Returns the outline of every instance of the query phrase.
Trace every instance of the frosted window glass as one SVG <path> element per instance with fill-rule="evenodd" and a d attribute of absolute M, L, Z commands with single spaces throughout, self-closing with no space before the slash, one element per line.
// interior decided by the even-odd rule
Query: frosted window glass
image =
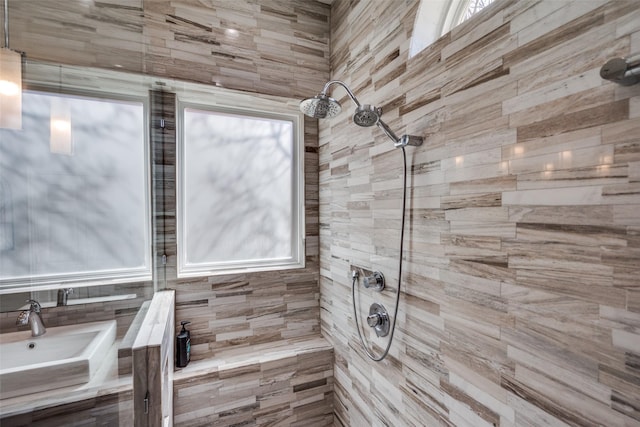
<path fill-rule="evenodd" d="M 296 231 L 295 192 L 294 127 L 293 121 L 222 113 L 186 107 L 183 111 L 183 180 L 181 188 L 183 212 L 182 225 L 182 270 L 250 266 L 292 261 L 296 256 Z"/>
<path fill-rule="evenodd" d="M 0 130 L 0 283 L 10 286 L 20 282 L 34 284 L 70 280 L 85 280 L 111 278 L 150 278 L 150 243 L 148 215 L 148 185 L 146 171 L 144 103 L 138 102 L 67 96 L 38 92 L 23 92 L 23 129 L 19 131 Z M 66 112 L 67 124 L 54 123 L 61 105 Z M 52 138 L 55 126 L 60 128 L 72 138 Z"/>

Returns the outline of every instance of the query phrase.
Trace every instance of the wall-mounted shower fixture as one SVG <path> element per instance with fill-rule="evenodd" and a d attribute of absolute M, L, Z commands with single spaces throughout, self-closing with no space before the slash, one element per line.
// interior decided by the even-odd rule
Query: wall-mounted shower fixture
<path fill-rule="evenodd" d="M 356 109 L 353 116 L 353 120 L 356 125 L 363 127 L 368 127 L 376 125 L 391 139 L 396 147 L 403 147 L 408 145 L 415 146 L 420 146 L 423 142 L 423 138 L 418 136 L 410 135 L 404 135 L 399 138 L 388 126 L 381 118 L 382 114 L 382 109 L 371 105 L 362 105 L 344 82 L 336 80 L 333 80 L 326 83 L 321 93 L 311 98 L 308 98 L 300 102 L 300 110 L 306 115 L 313 118 L 331 118 L 337 116 L 342 110 L 340 103 L 335 99 L 328 96 L 327 92 L 332 85 L 336 84 L 342 86 L 346 91 L 349 96 L 356 105 Z"/>
<path fill-rule="evenodd" d="M 604 79 L 612 81 L 625 86 L 629 86 L 640 82 L 640 54 L 627 58 L 615 58 L 608 61 L 603 65 L 600 71 L 600 76 Z"/>
<path fill-rule="evenodd" d="M 398 264 L 398 281 L 395 298 L 394 315 L 390 318 L 385 309 L 377 303 L 373 305 L 366 322 L 376 330 L 376 334 L 380 337 L 390 334 L 385 350 L 381 355 L 376 356 L 367 348 L 360 329 L 356 304 L 356 284 L 359 275 L 358 270 L 352 270 L 352 303 L 356 329 L 364 350 L 368 357 L 374 361 L 382 361 L 388 354 L 392 343 L 396 325 L 401 292 L 403 248 L 406 213 L 407 185 L 407 163 L 405 146 L 420 146 L 424 142 L 421 136 L 405 135 L 399 138 L 381 119 L 382 109 L 371 105 L 362 105 L 344 82 L 336 80 L 332 80 L 326 83 L 321 93 L 313 97 L 301 101 L 300 109 L 304 114 L 313 118 L 329 118 L 337 116 L 342 110 L 340 103 L 335 99 L 330 97 L 327 93 L 330 87 L 335 84 L 342 86 L 356 106 L 353 118 L 354 123 L 359 126 L 366 127 L 377 125 L 393 142 L 395 147 L 400 147 L 403 158 L 403 182 L 402 207 Z M 379 291 L 383 291 L 385 282 L 384 277 L 381 272 L 373 272 L 365 277 L 364 286 Z"/>
<path fill-rule="evenodd" d="M 370 327 L 374 328 L 375 332 L 378 337 L 383 337 L 388 335 L 390 325 L 388 313 L 382 304 L 374 303 L 370 306 L 369 314 L 367 318 L 367 322 Z"/>
<path fill-rule="evenodd" d="M 363 277 L 363 283 L 365 288 L 369 288 L 376 291 L 382 291 L 385 286 L 385 282 L 383 274 L 379 271 L 375 271 L 372 275 Z"/>

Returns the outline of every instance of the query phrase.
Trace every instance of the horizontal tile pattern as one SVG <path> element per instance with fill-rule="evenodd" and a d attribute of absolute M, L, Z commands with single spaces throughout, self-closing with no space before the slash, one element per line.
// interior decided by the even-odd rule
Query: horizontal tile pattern
<path fill-rule="evenodd" d="M 313 271 L 315 265 L 309 261 L 305 270 L 295 270 L 241 275 L 212 277 L 197 281 L 179 281 L 172 286 L 177 290 L 176 301 L 176 324 L 185 319 L 192 322 L 189 326 L 191 333 L 192 356 L 195 361 L 212 357 L 220 350 L 237 347 L 244 347 L 292 338 L 314 336 L 319 335 L 319 295 L 317 273 Z"/>
<path fill-rule="evenodd" d="M 76 402 L 60 404 L 55 406 L 35 409 L 31 412 L 27 412 L 2 418 L 1 423 L 2 427 L 20 427 L 24 426 L 47 427 L 63 427 L 84 425 L 127 426 L 133 426 L 133 397 L 130 385 L 123 390 L 117 391 L 111 390 L 91 398 L 80 400 Z"/>
<path fill-rule="evenodd" d="M 94 298 L 99 299 L 109 295 L 116 295 L 135 294 L 136 298 L 112 301 L 70 305 L 66 306 L 43 308 L 41 316 L 46 327 L 62 326 L 115 319 L 117 323 L 117 338 L 123 338 L 131 323 L 137 314 L 140 307 L 146 299 L 150 299 L 153 293 L 153 285 L 149 282 L 141 283 L 101 286 L 76 289 L 70 300 L 77 297 L 90 300 Z M 11 332 L 19 330 L 28 330 L 28 327 L 16 326 L 17 311 L 0 312 L 0 333 Z"/>
<path fill-rule="evenodd" d="M 333 424 L 333 365 L 333 350 L 327 342 L 321 339 L 276 341 L 242 350 L 235 349 L 219 352 L 217 356 L 204 361 L 196 362 L 177 372 L 174 377 L 174 422 L 176 426 L 216 425 L 221 427 L 238 425 L 257 426 L 285 425 L 290 426 L 327 426 Z"/>
<path fill-rule="evenodd" d="M 419 0 L 399 3 L 335 1 L 332 7 L 332 77 L 350 84 L 361 102 L 384 106 L 384 117 L 393 130 L 425 136 L 424 146 L 407 148 L 411 172 L 403 286 L 397 332 L 388 360 L 377 364 L 364 357 L 352 320 L 350 293 L 350 266 L 383 271 L 391 289 L 396 287 L 402 167 L 400 157 L 380 130 L 353 127 L 348 112 L 320 124 L 320 254 L 322 331 L 335 347 L 335 397 L 336 425 L 559 426 L 640 426 L 640 378 L 637 368 L 640 337 L 638 225 L 640 201 L 637 167 L 639 149 L 638 86 L 622 87 L 600 79 L 598 70 L 609 58 L 640 53 L 640 17 L 635 1 L 541 1 L 499 0 L 409 60 L 406 55 Z M 359 298 L 362 311 L 377 299 L 393 310 L 392 291 L 374 296 L 362 287 Z M 378 354 L 387 342 L 366 332 Z M 388 52 L 395 52 L 390 64 L 378 61 Z"/>
<path fill-rule="evenodd" d="M 29 58 L 59 63 L 115 69 L 222 86 L 245 91 L 293 97 L 307 96 L 311 88 L 317 91 L 326 80 L 328 68 L 329 7 L 319 2 L 297 0 L 293 2 L 279 0 L 231 2 L 224 0 L 204 2 L 193 0 L 174 1 L 164 0 L 122 2 L 118 0 L 88 2 L 81 0 L 58 2 L 35 0 L 27 2 L 12 2 L 9 9 L 11 48 L 25 52 Z"/>

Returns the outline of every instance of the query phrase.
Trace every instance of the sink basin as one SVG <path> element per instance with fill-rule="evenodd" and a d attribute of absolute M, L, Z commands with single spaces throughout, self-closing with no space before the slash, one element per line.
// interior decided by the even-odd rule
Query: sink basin
<path fill-rule="evenodd" d="M 116 334 L 116 320 L 96 322 L 67 326 L 47 328 L 47 333 L 39 337 L 31 337 L 31 331 L 0 334 L 0 399 L 7 398 L 69 386 L 87 383 L 97 371 L 115 340 Z"/>

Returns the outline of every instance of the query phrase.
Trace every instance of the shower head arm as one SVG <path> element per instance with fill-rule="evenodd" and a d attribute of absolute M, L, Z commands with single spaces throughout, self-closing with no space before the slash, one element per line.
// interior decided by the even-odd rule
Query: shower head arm
<path fill-rule="evenodd" d="M 343 87 L 357 107 L 356 114 L 358 113 L 360 109 L 366 110 L 369 109 L 373 110 L 378 117 L 375 123 L 393 142 L 395 147 L 404 147 L 408 145 L 415 146 L 420 146 L 423 142 L 423 138 L 418 136 L 408 135 L 404 135 L 399 138 L 380 117 L 382 110 L 369 105 L 362 106 L 353 93 L 344 82 L 337 80 L 329 80 L 324 86 L 321 94 L 314 98 L 314 100 L 324 97 L 328 98 L 336 103 L 338 102 L 328 97 L 327 93 L 330 87 L 336 84 Z M 311 114 L 312 117 L 319 117 Z M 324 118 L 325 116 L 320 117 Z"/>
<path fill-rule="evenodd" d="M 327 82 L 324 87 L 322 91 L 322 95 L 327 95 L 327 92 L 330 86 L 337 84 L 343 87 L 352 100 L 356 105 L 358 107 L 362 106 L 361 105 L 353 93 L 345 83 L 341 81 L 337 80 L 332 80 L 328 82 Z"/>
<path fill-rule="evenodd" d="M 376 123 L 377 126 L 382 129 L 387 136 L 395 143 L 393 144 L 397 144 L 401 141 L 400 140 L 397 136 L 388 126 L 382 119 L 378 119 Z"/>
<path fill-rule="evenodd" d="M 332 85 L 336 84 L 342 86 L 346 91 L 349 96 L 353 101 L 357 107 L 361 107 L 361 105 L 353 93 L 345 83 L 341 81 L 337 80 L 332 80 L 327 82 L 322 90 L 322 94 L 327 95 L 327 92 Z M 395 134 L 382 119 L 377 119 L 376 125 L 381 128 L 384 132 L 396 145 L 400 140 Z"/>

